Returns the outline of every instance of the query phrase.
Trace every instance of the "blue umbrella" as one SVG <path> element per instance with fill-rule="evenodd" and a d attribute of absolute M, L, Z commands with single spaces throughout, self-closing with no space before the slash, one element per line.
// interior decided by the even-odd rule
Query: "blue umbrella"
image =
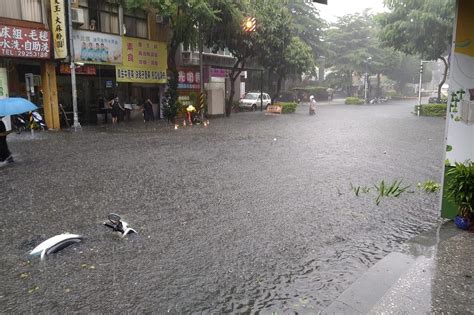
<path fill-rule="evenodd" d="M 6 116 L 19 114 L 36 110 L 37 106 L 31 102 L 24 98 L 12 97 L 8 98 L 0 99 L 0 116 Z"/>

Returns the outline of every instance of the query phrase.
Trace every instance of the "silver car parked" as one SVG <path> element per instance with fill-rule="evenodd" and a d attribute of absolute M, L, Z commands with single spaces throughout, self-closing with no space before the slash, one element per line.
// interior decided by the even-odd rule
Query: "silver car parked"
<path fill-rule="evenodd" d="M 263 93 L 262 95 L 263 97 L 261 101 L 260 96 L 260 92 L 248 92 L 250 93 L 246 93 L 244 97 L 239 101 L 239 107 L 242 108 L 249 109 L 253 111 L 256 111 L 263 103 L 263 107 L 265 110 L 267 106 L 271 104 L 271 99 L 268 93 Z"/>

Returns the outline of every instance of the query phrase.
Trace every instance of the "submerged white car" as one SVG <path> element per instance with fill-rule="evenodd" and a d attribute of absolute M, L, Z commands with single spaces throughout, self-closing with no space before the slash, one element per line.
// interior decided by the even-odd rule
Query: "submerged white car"
<path fill-rule="evenodd" d="M 260 92 L 248 92 L 250 93 L 246 93 L 244 97 L 239 101 L 239 107 L 242 108 L 249 109 L 253 111 L 255 111 L 260 108 L 261 105 L 263 105 L 263 109 L 266 109 L 267 106 L 271 104 L 271 99 L 268 93 L 263 93 L 263 98 L 261 102 L 260 96 Z"/>

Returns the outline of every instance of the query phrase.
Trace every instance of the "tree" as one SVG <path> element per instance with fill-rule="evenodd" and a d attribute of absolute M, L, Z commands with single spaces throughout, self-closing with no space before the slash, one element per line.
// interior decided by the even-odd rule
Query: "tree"
<path fill-rule="evenodd" d="M 441 89 L 446 80 L 448 69 L 448 63 L 445 57 L 449 49 L 452 37 L 452 29 L 454 18 L 454 1 L 446 0 L 385 0 L 384 2 L 391 12 L 381 14 L 378 19 L 382 29 L 379 33 L 379 38 L 384 45 L 409 55 L 417 55 L 426 60 L 442 60 L 445 66 L 443 77 L 438 87 L 438 100 L 441 96 Z"/>
<path fill-rule="evenodd" d="M 261 0 L 254 3 L 255 8 L 258 13 L 258 19 L 259 21 L 257 43 L 258 51 L 258 62 L 267 70 L 268 76 L 268 89 L 271 94 L 275 95 L 273 88 L 273 77 L 281 63 L 283 62 L 287 48 L 290 44 L 293 36 L 292 25 L 292 16 L 289 10 L 283 4 L 283 0 Z"/>
<path fill-rule="evenodd" d="M 235 2 L 230 0 L 226 2 L 222 1 L 220 6 L 217 7 L 219 11 L 217 15 L 221 22 L 217 23 L 207 30 L 205 37 L 205 43 L 215 51 L 227 48 L 235 59 L 234 63 L 228 75 L 230 83 L 230 91 L 228 96 L 225 101 L 225 108 L 226 116 L 230 116 L 232 108 L 233 99 L 235 94 L 235 82 L 245 68 L 249 59 L 255 56 L 257 51 L 255 48 L 258 31 L 252 32 L 245 32 L 242 25 L 245 16 L 255 17 L 255 13 L 251 9 L 246 1 Z"/>
<path fill-rule="evenodd" d="M 326 33 L 328 52 L 327 60 L 328 64 L 333 66 L 338 73 L 332 76 L 342 80 L 338 85 L 346 90 L 347 96 L 353 96 L 352 82 L 353 74 L 358 73 L 360 74 L 365 72 L 365 63 L 370 55 L 369 49 L 372 45 L 371 36 L 370 21 L 372 18 L 366 11 L 362 14 L 358 13 L 344 16 L 339 18 L 336 23 L 331 24 Z"/>
<path fill-rule="evenodd" d="M 277 75 L 277 87 L 275 95 L 279 95 L 281 88 L 282 81 L 290 76 L 299 76 L 304 73 L 308 73 L 314 70 L 314 61 L 312 51 L 310 47 L 298 37 L 294 36 L 291 40 L 289 45 L 285 49 L 282 58 L 278 64 L 276 65 L 275 72 Z"/>
<path fill-rule="evenodd" d="M 318 58 L 320 56 L 325 54 L 324 46 L 321 37 L 324 29 L 327 25 L 321 18 L 317 9 L 312 2 L 300 0 L 295 0 L 291 1 L 287 1 L 286 7 L 288 8 L 292 16 L 293 28 L 294 35 L 300 38 L 304 42 L 311 47 L 314 58 Z"/>

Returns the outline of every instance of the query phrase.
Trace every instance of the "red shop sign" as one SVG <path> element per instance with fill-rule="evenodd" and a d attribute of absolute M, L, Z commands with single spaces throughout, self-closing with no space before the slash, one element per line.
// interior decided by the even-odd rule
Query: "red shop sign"
<path fill-rule="evenodd" d="M 12 26 L 0 24 L 0 56 L 40 59 L 49 59 L 51 51 L 50 46 L 51 39 L 50 32 L 46 30 Z"/>
<path fill-rule="evenodd" d="M 96 70 L 95 66 L 89 65 L 84 65 L 82 66 L 76 66 L 75 70 L 76 74 L 81 75 L 96 75 Z M 70 74 L 71 72 L 70 66 L 71 65 L 62 63 L 59 67 L 59 73 L 62 74 Z"/>

